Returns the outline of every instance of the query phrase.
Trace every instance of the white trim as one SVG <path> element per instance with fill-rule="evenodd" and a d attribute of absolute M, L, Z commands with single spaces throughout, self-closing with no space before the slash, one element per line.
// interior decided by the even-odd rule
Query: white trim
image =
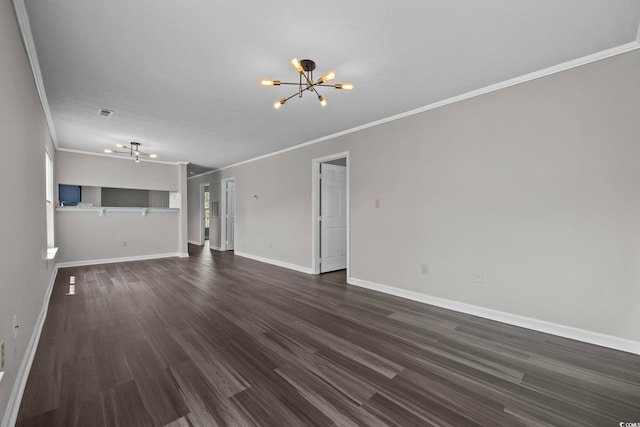
<path fill-rule="evenodd" d="M 195 175 L 189 176 L 188 175 L 187 180 L 193 179 L 196 178 L 209 174 L 213 172 L 215 172 L 218 170 L 212 170 L 204 172 Z"/>
<path fill-rule="evenodd" d="M 105 212 L 138 212 L 142 213 L 142 216 L 148 216 L 145 214 L 149 212 L 162 213 L 176 213 L 181 210 L 178 208 L 153 208 L 131 207 L 88 207 L 86 208 L 74 206 L 70 206 L 66 207 L 61 207 L 55 208 L 56 212 L 63 212 L 67 211 L 80 212 L 98 212 L 103 217 Z"/>
<path fill-rule="evenodd" d="M 50 261 L 50 260 L 54 260 L 59 249 L 58 247 L 47 248 L 46 253 L 45 260 Z"/>
<path fill-rule="evenodd" d="M 312 269 L 307 267 L 297 265 L 285 262 L 263 257 L 250 254 L 238 251 L 234 251 L 235 255 L 265 263 L 281 267 L 300 272 L 308 274 L 312 274 Z"/>
<path fill-rule="evenodd" d="M 227 188 L 226 183 L 233 181 L 235 184 L 235 177 L 230 177 L 221 179 L 220 183 L 221 187 L 220 208 L 221 217 L 220 226 L 220 251 L 224 251 L 228 250 L 227 245 L 226 235 L 227 221 Z M 234 196 L 234 204 L 236 199 L 237 195 L 237 188 L 233 187 L 236 193 Z M 236 214 L 234 205 L 234 216 Z M 234 243 L 234 249 L 235 247 L 235 241 Z"/>
<path fill-rule="evenodd" d="M 188 258 L 190 256 L 188 252 L 184 253 L 180 253 L 179 252 L 178 257 L 183 258 Z"/>
<path fill-rule="evenodd" d="M 576 340 L 605 347 L 640 355 L 640 342 L 550 322 L 518 315 L 483 307 L 436 297 L 356 278 L 348 277 L 347 283 L 357 286 L 373 290 L 411 300 L 452 310 L 536 331 Z"/>
<path fill-rule="evenodd" d="M 193 245 L 202 246 L 205 244 L 203 243 L 201 243 L 197 241 L 188 240 L 188 243 Z"/>
<path fill-rule="evenodd" d="M 64 148 L 57 148 L 56 146 L 57 151 L 72 153 L 104 157 L 115 159 L 131 161 L 135 159 L 132 157 L 128 157 L 121 155 L 116 155 L 112 154 L 91 152 L 80 150 Z M 188 162 L 180 161 L 173 162 L 167 161 L 154 160 L 143 158 L 139 158 L 140 162 L 145 162 L 162 164 L 173 165 L 188 164 Z"/>
<path fill-rule="evenodd" d="M 211 246 L 210 244 L 210 250 L 222 251 L 221 247 L 217 246 Z"/>
<path fill-rule="evenodd" d="M 26 51 L 31 67 L 35 83 L 40 99 L 47 124 L 55 149 L 59 150 L 57 139 L 52 117 L 47 98 L 42 75 L 39 63 L 37 52 L 30 27 L 30 23 L 25 5 L 24 0 L 15 0 L 13 1 L 17 19 L 21 32 Z"/>
<path fill-rule="evenodd" d="M 16 422 L 21 402 L 24 392 L 29 374 L 38 346 L 40 337 L 48 311 L 49 302 L 56 279 L 58 271 L 58 266 L 56 265 L 53 271 L 44 296 L 42 308 L 34 326 L 34 329 L 24 355 L 14 383 L 1 426 L 6 427 L 14 426 Z"/>
<path fill-rule="evenodd" d="M 312 223 L 311 227 L 312 231 L 312 255 L 311 266 L 312 274 L 320 274 L 320 266 L 318 260 L 320 253 L 319 249 L 320 241 L 319 211 L 320 187 L 319 179 L 320 171 L 320 164 L 326 162 L 342 158 L 346 158 L 346 169 L 347 173 L 346 192 L 347 236 L 346 250 L 347 252 L 347 277 L 349 277 L 350 267 L 350 162 L 349 151 L 342 152 L 312 159 L 312 189 L 311 193 L 312 201 L 312 213 L 311 217 Z"/>
<path fill-rule="evenodd" d="M 199 184 L 199 189 L 200 205 L 198 210 L 200 217 L 199 216 L 200 234 L 199 232 L 200 241 L 199 245 L 204 245 L 205 239 L 205 228 L 204 211 L 203 207 L 204 203 L 204 199 L 205 187 L 209 185 L 209 192 L 211 196 L 211 186 L 209 182 L 204 182 Z"/>
<path fill-rule="evenodd" d="M 368 123 L 287 148 L 236 163 L 216 169 L 205 173 L 210 173 L 224 170 L 288 152 L 301 148 L 334 139 L 346 135 L 424 112 L 469 99 L 492 92 L 568 70 L 574 68 L 635 50 L 640 48 L 640 32 L 638 33 L 638 40 L 559 64 L 530 73 L 471 91 L 423 106 L 419 108 Z"/>
<path fill-rule="evenodd" d="M 124 262 L 148 260 L 173 257 L 189 257 L 188 253 L 172 253 L 156 254 L 135 256 L 114 258 L 101 259 L 85 260 L 65 262 L 58 263 L 56 267 L 60 268 L 84 266 L 104 264 Z"/>

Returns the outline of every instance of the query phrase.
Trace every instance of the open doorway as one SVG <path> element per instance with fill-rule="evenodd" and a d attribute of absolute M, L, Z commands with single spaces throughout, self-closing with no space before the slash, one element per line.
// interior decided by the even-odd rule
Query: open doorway
<path fill-rule="evenodd" d="M 312 160 L 313 183 L 312 194 L 312 219 L 313 223 L 312 250 L 313 261 L 312 270 L 314 274 L 346 269 L 348 276 L 349 262 L 349 175 L 348 171 L 349 159 L 349 153 L 345 152 Z"/>
<path fill-rule="evenodd" d="M 201 211 L 200 220 L 200 244 L 204 245 L 209 239 L 210 232 L 211 214 L 211 200 L 210 183 L 201 183 L 200 186 L 200 213 Z"/>
<path fill-rule="evenodd" d="M 234 250 L 235 246 L 235 178 L 226 178 L 221 181 L 221 208 L 222 213 L 221 224 L 221 251 Z"/>

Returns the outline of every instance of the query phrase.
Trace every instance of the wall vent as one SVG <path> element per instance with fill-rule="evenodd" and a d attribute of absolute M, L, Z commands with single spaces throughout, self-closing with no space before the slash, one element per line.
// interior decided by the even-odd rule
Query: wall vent
<path fill-rule="evenodd" d="M 113 115 L 113 111 L 106 109 L 101 108 L 101 109 L 98 110 L 98 115 L 104 117 L 109 118 Z"/>

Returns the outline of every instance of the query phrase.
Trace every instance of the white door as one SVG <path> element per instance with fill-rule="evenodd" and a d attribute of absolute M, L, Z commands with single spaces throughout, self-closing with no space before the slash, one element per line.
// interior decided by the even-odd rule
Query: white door
<path fill-rule="evenodd" d="M 234 250 L 235 223 L 235 181 L 227 181 L 226 186 L 226 250 Z"/>
<path fill-rule="evenodd" d="M 347 239 L 346 232 L 346 179 L 347 167 L 323 163 L 320 165 L 321 175 L 320 195 L 321 213 L 320 232 L 321 260 L 320 273 L 346 268 L 346 243 Z"/>

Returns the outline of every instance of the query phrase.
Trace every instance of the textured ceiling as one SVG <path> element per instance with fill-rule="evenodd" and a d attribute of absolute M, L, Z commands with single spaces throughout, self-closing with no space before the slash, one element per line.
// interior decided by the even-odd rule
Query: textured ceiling
<path fill-rule="evenodd" d="M 317 3 L 283 0 L 276 2 L 245 2 L 152 0 L 115 0 L 100 2 L 81 0 L 24 0 L 59 148 L 100 153 L 118 143 L 141 142 L 144 150 L 158 154 L 158 160 L 193 162 L 204 168 L 217 168 L 330 135 L 554 65 L 635 41 L 640 20 L 640 0 L 482 0 L 326 1 Z M 277 112 L 272 106 L 274 100 L 290 95 L 295 87 L 259 87 L 261 76 L 293 82 L 298 78 L 288 62 L 294 57 L 314 59 L 319 73 L 334 69 L 338 82 L 353 82 L 356 89 L 350 93 L 327 88 L 322 93 L 330 104 L 323 109 L 312 95 L 293 99 Z M 115 111 L 110 119 L 97 116 L 99 107 Z"/>

